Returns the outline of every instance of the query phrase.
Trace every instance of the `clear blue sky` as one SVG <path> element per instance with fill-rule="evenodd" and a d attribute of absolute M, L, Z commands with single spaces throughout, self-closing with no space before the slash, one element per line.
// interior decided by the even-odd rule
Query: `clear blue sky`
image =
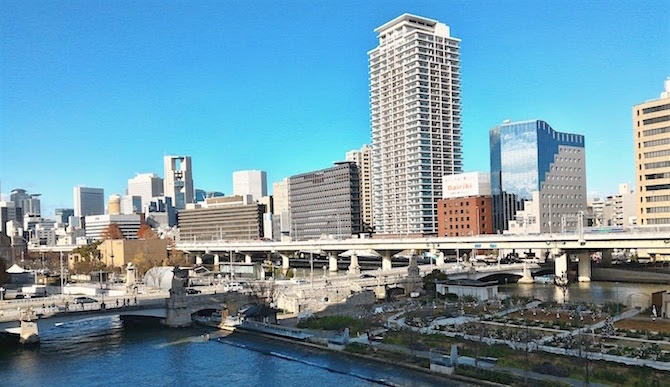
<path fill-rule="evenodd" d="M 462 103 L 465 171 L 489 170 L 488 130 L 503 120 L 544 119 L 557 130 L 586 135 L 588 195 L 615 193 L 618 182 L 634 182 L 631 106 L 660 95 L 665 77 L 670 76 L 670 0 L 661 1 L 251 1 L 4 1 L 0 2 L 0 180 L 5 194 L 17 186 L 42 195 L 44 213 L 51 217 L 54 207 L 72 207 L 72 186 L 80 185 L 105 188 L 105 195 L 124 192 L 128 179 L 141 172 L 162 173 L 163 154 L 192 155 L 195 185 L 200 188 L 231 193 L 233 170 L 266 169 L 270 183 L 294 174 L 327 167 L 350 150 L 370 142 L 367 52 L 377 44 L 374 28 L 406 12 L 436 19 L 450 26 L 453 36 L 462 39 Z"/>

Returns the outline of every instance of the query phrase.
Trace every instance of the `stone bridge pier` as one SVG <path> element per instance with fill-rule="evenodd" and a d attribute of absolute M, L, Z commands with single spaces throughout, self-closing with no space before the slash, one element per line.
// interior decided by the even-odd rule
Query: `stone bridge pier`
<path fill-rule="evenodd" d="M 35 313 L 31 308 L 30 310 L 22 311 L 20 315 L 20 334 L 19 343 L 26 345 L 31 345 L 39 343 L 39 337 L 38 326 Z"/>

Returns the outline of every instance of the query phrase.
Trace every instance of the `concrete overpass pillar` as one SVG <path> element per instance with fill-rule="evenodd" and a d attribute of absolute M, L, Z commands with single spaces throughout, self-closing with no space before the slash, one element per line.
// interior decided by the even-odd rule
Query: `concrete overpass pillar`
<path fill-rule="evenodd" d="M 578 256 L 579 256 L 578 269 L 578 282 L 591 282 L 591 262 L 590 255 L 588 251 L 584 252 L 580 252 Z"/>
<path fill-rule="evenodd" d="M 358 256 L 354 253 L 352 253 L 350 257 L 350 261 L 349 272 L 351 274 L 360 274 L 360 268 L 358 260 Z"/>
<path fill-rule="evenodd" d="M 385 252 L 385 253 L 382 257 L 382 271 L 388 271 L 392 269 L 392 257 L 391 252 Z"/>
<path fill-rule="evenodd" d="M 287 273 L 290 267 L 289 264 L 289 257 L 286 255 L 283 254 L 281 255 L 282 259 L 282 271 L 285 275 Z"/>
<path fill-rule="evenodd" d="M 602 256 L 601 265 L 603 267 L 611 267 L 612 265 L 612 257 L 613 249 L 603 249 L 601 252 Z"/>
<path fill-rule="evenodd" d="M 338 270 L 337 260 L 337 256 L 331 253 L 328 255 L 329 261 L 329 273 L 331 273 L 332 274 L 337 272 Z"/>
<path fill-rule="evenodd" d="M 220 257 L 218 254 L 214 254 L 214 263 L 213 267 L 214 271 L 220 271 Z"/>
<path fill-rule="evenodd" d="M 555 263 L 555 276 L 559 277 L 563 275 L 567 275 L 568 265 L 568 259 L 567 254 L 564 253 L 563 255 L 557 256 L 554 257 Z"/>
<path fill-rule="evenodd" d="M 196 254 L 195 260 L 195 264 L 198 265 L 202 265 L 203 261 L 202 259 L 202 255 L 198 254 L 197 256 Z"/>
<path fill-rule="evenodd" d="M 245 263 L 249 264 L 252 263 L 252 256 L 249 254 L 245 254 Z"/>
<path fill-rule="evenodd" d="M 445 256 L 444 252 L 440 251 L 437 256 L 436 261 L 436 265 L 439 267 L 443 267 L 445 264 Z"/>

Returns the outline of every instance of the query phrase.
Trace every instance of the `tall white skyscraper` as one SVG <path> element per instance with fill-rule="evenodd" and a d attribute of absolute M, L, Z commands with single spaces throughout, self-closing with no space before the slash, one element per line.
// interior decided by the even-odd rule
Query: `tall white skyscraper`
<path fill-rule="evenodd" d="M 184 209 L 188 203 L 194 203 L 194 187 L 193 182 L 190 156 L 164 156 L 164 196 L 172 198 L 173 205 L 177 209 Z"/>
<path fill-rule="evenodd" d="M 252 195 L 253 200 L 258 200 L 262 197 L 267 196 L 267 177 L 265 171 L 255 170 L 247 170 L 243 171 L 237 171 L 233 172 L 233 195 Z"/>
<path fill-rule="evenodd" d="M 74 213 L 75 217 L 80 217 L 97 215 L 101 215 L 105 214 L 105 209 L 104 190 L 101 188 L 91 188 L 78 186 L 74 188 Z"/>
<path fill-rule="evenodd" d="M 376 29 L 380 44 L 369 52 L 370 95 L 372 134 L 373 216 L 375 232 L 383 234 L 437 234 L 437 200 L 442 198 L 442 176 L 462 172 L 460 70 L 459 39 L 452 37 L 448 26 L 434 20 L 408 14 L 404 14 Z"/>
<path fill-rule="evenodd" d="M 141 197 L 141 210 L 144 211 L 151 201 L 151 198 L 163 196 L 164 192 L 163 179 L 153 173 L 147 173 L 143 174 L 140 174 L 128 180 L 127 196 L 137 196 Z"/>
<path fill-rule="evenodd" d="M 346 153 L 346 161 L 351 161 L 355 162 L 358 168 L 360 189 L 361 230 L 361 232 L 366 233 L 373 231 L 372 228 L 373 224 L 372 201 L 372 167 L 371 163 L 372 157 L 372 149 L 370 145 L 365 145 L 359 150 L 353 150 Z"/>

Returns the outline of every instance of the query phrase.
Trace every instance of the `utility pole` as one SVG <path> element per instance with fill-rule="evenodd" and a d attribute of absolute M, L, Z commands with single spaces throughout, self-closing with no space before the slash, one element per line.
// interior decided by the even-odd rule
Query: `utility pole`
<path fill-rule="evenodd" d="M 60 255 L 60 274 L 61 294 L 61 298 L 63 298 L 64 292 L 64 279 L 63 260 L 63 253 L 61 250 Z"/>

